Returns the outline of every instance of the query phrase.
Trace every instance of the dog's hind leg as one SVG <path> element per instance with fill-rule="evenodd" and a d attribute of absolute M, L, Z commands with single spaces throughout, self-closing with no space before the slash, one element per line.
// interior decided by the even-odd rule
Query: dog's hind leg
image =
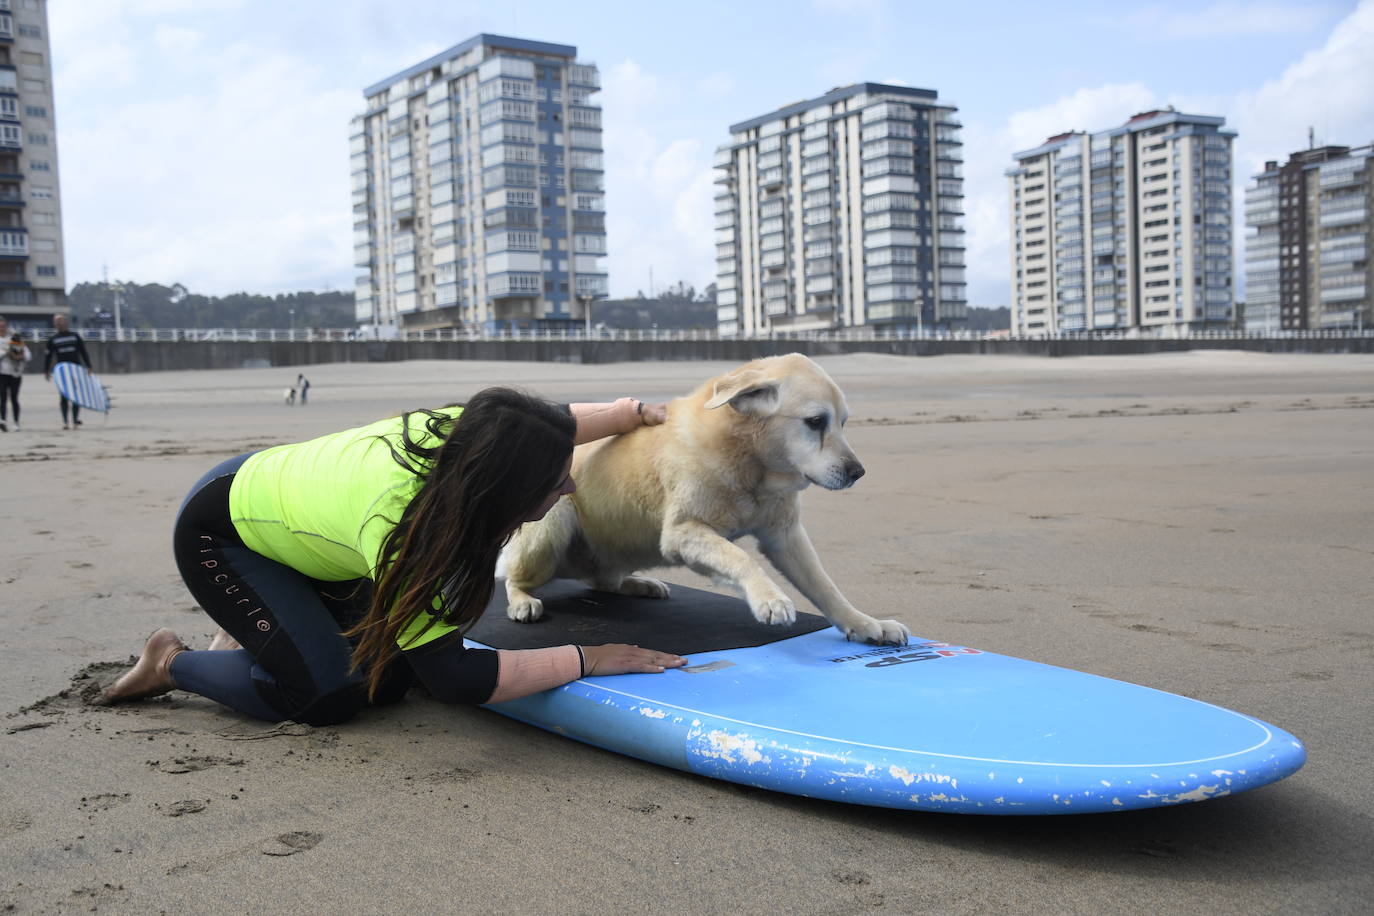
<path fill-rule="evenodd" d="M 572 540 L 577 523 L 576 512 L 566 498 L 553 507 L 544 519 L 523 526 L 506 547 L 502 558 L 506 573 L 507 617 L 516 622 L 534 622 L 543 615 L 543 602 L 529 593 L 558 575 L 560 562 Z"/>
<path fill-rule="evenodd" d="M 670 587 L 660 580 L 643 576 L 616 576 L 599 574 L 587 582 L 596 590 L 632 596 L 662 599 L 669 597 Z"/>

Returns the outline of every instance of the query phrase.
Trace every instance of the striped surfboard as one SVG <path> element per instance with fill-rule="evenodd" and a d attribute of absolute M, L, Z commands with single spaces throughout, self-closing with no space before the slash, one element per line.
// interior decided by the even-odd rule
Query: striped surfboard
<path fill-rule="evenodd" d="M 61 394 L 69 400 L 84 408 L 106 413 L 111 407 L 107 391 L 96 376 L 80 364 L 71 362 L 61 362 L 54 366 L 51 373 L 53 381 Z"/>

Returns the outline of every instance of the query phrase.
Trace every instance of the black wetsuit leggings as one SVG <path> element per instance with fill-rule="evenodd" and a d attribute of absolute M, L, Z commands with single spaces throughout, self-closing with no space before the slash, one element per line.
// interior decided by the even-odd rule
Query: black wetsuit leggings
<path fill-rule="evenodd" d="M 269 722 L 289 719 L 314 725 L 336 724 L 353 717 L 366 701 L 362 674 L 350 671 L 352 645 L 341 633 L 359 619 L 370 598 L 369 580 L 330 582 L 316 580 L 247 548 L 234 528 L 229 511 L 229 491 L 235 473 L 250 455 L 241 455 L 214 468 L 193 487 L 178 513 L 173 536 L 174 557 L 188 589 L 210 616 L 242 645 L 242 650 L 179 653 L 170 670 L 177 686 Z M 411 670 L 401 657 L 389 669 L 378 702 L 400 699 L 411 682 Z"/>
<path fill-rule="evenodd" d="M 9 404 L 13 405 L 13 419 L 17 424 L 20 420 L 19 392 L 22 382 L 22 376 L 14 375 L 0 375 L 0 422 L 8 419 L 7 415 Z"/>

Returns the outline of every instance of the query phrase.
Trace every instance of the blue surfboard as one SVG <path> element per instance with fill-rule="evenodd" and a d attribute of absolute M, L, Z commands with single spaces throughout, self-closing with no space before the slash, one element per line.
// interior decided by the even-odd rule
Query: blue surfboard
<path fill-rule="evenodd" d="M 1217 798 L 1275 782 L 1297 771 L 1307 759 L 1302 743 L 1283 730 L 1242 713 L 1139 685 L 934 640 L 916 639 L 906 647 L 880 647 L 850 642 L 818 616 L 802 614 L 794 627 L 776 628 L 755 623 L 742 601 L 680 586 L 666 602 L 592 592 L 574 583 L 554 582 L 537 592 L 545 603 L 545 620 L 530 625 L 506 621 L 503 596 L 495 599 L 466 641 L 473 647 L 526 648 L 544 645 L 628 642 L 688 656 L 689 667 L 668 672 L 587 678 L 529 697 L 487 706 L 496 712 L 602 748 L 700 775 L 807 797 L 894 808 L 980 814 L 1071 814 L 1160 807 Z"/>
<path fill-rule="evenodd" d="M 100 412 L 108 412 L 110 405 L 108 393 L 95 374 L 78 363 L 68 362 L 59 362 L 52 367 L 51 374 L 53 382 L 63 396 L 84 408 Z"/>

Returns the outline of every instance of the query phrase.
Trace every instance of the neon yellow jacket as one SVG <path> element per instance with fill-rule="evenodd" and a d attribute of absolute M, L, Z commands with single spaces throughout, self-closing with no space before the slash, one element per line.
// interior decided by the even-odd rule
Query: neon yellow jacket
<path fill-rule="evenodd" d="M 339 581 L 363 578 L 375 579 L 382 543 L 424 481 L 401 465 L 393 457 L 389 445 L 401 453 L 402 418 L 395 417 L 310 440 L 266 449 L 249 457 L 235 475 L 228 498 L 232 522 L 248 548 L 317 580 Z M 410 640 L 428 621 L 428 615 L 420 615 L 401 633 L 398 642 L 408 649 L 426 643 L 456 629 L 439 621 L 416 643 Z M 431 448 L 440 442 L 425 429 L 426 414 L 410 414 L 411 439 Z M 462 410 L 454 406 L 434 412 L 455 419 Z"/>

